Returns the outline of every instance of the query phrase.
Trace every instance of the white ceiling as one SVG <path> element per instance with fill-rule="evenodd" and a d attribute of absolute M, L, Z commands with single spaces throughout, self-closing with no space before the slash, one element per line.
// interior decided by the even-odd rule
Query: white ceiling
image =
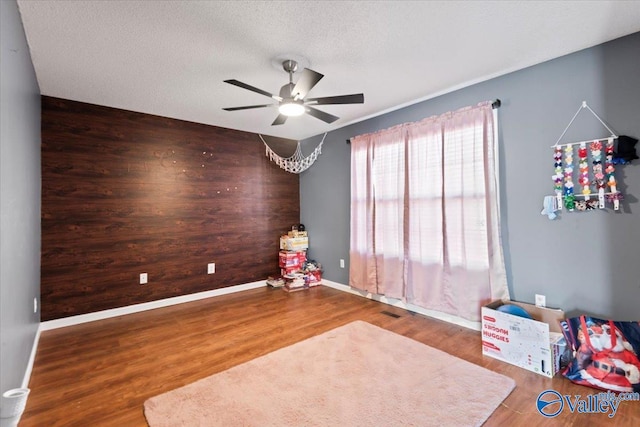
<path fill-rule="evenodd" d="M 640 31 L 640 1 L 225 1 L 120 1 L 18 0 L 41 94 L 297 140 L 328 131 L 503 74 Z M 277 63 L 288 54 L 309 59 L 309 68 L 326 75 L 309 94 L 312 98 L 364 92 L 365 104 L 319 106 L 324 111 L 342 118 L 331 125 L 307 115 L 289 119 L 283 126 L 270 126 L 277 115 L 276 108 L 226 112 L 223 107 L 270 103 L 267 97 L 222 82 L 232 78 L 276 94 L 289 78 Z"/>

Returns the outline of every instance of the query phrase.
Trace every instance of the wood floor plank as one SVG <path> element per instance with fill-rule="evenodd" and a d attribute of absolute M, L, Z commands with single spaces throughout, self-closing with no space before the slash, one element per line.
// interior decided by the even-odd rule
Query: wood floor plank
<path fill-rule="evenodd" d="M 362 320 L 414 339 L 514 379 L 518 386 L 487 421 L 486 426 L 528 426 L 536 425 L 565 426 L 640 426 L 640 402 L 622 402 L 614 418 L 601 414 L 574 414 L 566 409 L 554 419 L 546 419 L 536 411 L 536 397 L 544 390 L 553 389 L 563 394 L 578 395 L 596 394 L 597 390 L 575 385 L 560 377 L 550 379 L 481 355 L 481 333 L 325 287 L 293 293 L 266 287 L 173 306 L 44 332 L 41 336 L 30 383 L 31 393 L 19 426 L 123 426 L 142 427 L 147 425 L 143 412 L 143 403 L 147 399 L 355 320 Z M 455 396 L 461 406 L 465 405 L 464 396 Z"/>

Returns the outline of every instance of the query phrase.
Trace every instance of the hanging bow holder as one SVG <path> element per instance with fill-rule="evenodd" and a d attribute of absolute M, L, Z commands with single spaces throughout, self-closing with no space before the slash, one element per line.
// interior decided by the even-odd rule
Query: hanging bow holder
<path fill-rule="evenodd" d="M 554 196 L 545 196 L 543 204 L 544 208 L 541 213 L 548 215 L 550 220 L 556 217 L 555 212 L 560 210 L 575 211 L 587 211 L 606 208 L 607 203 L 611 204 L 614 210 L 619 210 L 619 202 L 623 198 L 616 185 L 614 160 L 614 141 L 618 136 L 584 101 L 556 142 L 553 146 L 554 173 L 552 177 L 554 184 Z M 559 143 L 580 113 L 586 108 L 611 134 L 607 137 L 563 144 Z"/>

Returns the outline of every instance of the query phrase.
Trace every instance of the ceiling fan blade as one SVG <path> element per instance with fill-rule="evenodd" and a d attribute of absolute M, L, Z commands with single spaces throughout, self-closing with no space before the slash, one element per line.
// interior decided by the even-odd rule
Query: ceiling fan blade
<path fill-rule="evenodd" d="M 307 94 L 324 76 L 324 75 L 316 72 L 307 68 L 305 68 L 293 89 L 291 93 L 292 96 L 296 97 L 296 99 L 303 99 Z"/>
<path fill-rule="evenodd" d="M 327 123 L 332 123 L 339 119 L 339 117 L 335 116 L 308 106 L 305 106 L 306 113 Z"/>
<path fill-rule="evenodd" d="M 364 96 L 361 92 L 360 94 L 353 94 L 349 95 L 335 96 L 316 98 L 310 98 L 304 101 L 306 105 L 315 105 L 338 104 L 355 104 L 364 103 Z"/>
<path fill-rule="evenodd" d="M 282 101 L 282 98 L 278 96 L 272 94 L 263 90 L 247 84 L 234 79 L 229 79 L 231 80 L 226 80 L 223 82 L 236 86 L 252 91 L 279 101 Z"/>
<path fill-rule="evenodd" d="M 271 104 L 266 104 L 264 105 L 256 105 L 237 107 L 233 107 L 223 108 L 223 110 L 228 111 L 233 111 L 251 109 L 267 107 L 271 107 L 273 105 Z"/>
<path fill-rule="evenodd" d="M 283 114 L 279 114 L 276 118 L 272 124 L 272 126 L 277 125 L 281 125 L 285 123 L 288 116 L 287 116 Z"/>

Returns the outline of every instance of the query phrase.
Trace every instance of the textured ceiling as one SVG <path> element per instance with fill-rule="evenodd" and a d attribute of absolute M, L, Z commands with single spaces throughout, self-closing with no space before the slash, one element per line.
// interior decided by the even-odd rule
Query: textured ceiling
<path fill-rule="evenodd" d="M 94 1 L 18 0 L 41 94 L 292 139 L 303 139 L 405 106 L 437 95 L 617 38 L 640 30 L 640 1 L 237 1 Z M 222 111 L 223 107 L 271 103 L 267 97 L 222 82 L 233 78 L 275 94 L 289 77 L 276 63 L 288 54 L 309 59 L 308 67 L 325 75 L 308 96 L 317 97 L 364 92 L 365 104 L 319 106 L 321 110 L 342 118 L 331 125 L 307 115 L 290 119 L 283 126 L 270 126 L 277 115 L 276 107 L 232 112 Z"/>

